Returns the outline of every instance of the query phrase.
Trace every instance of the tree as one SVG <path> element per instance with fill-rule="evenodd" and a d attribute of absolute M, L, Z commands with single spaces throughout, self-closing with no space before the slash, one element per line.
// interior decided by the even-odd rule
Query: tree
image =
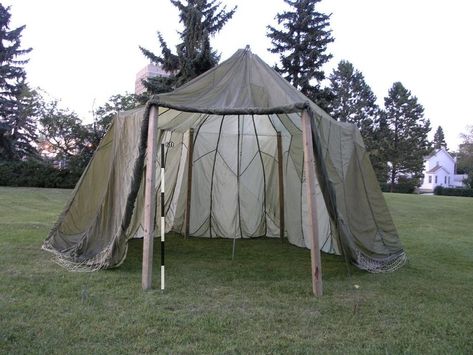
<path fill-rule="evenodd" d="M 438 126 L 438 127 L 435 134 L 434 135 L 433 144 L 433 148 L 436 149 L 441 149 L 442 147 L 446 149 L 444 150 L 447 150 L 447 146 L 443 130 L 441 126 Z"/>
<path fill-rule="evenodd" d="M 141 104 L 140 99 L 137 95 L 125 93 L 124 95 L 120 94 L 112 95 L 105 104 L 99 107 L 94 113 L 94 122 L 86 127 L 90 132 L 91 136 L 90 140 L 93 146 L 94 151 L 107 131 L 109 126 L 113 119 L 117 114 L 119 112 L 132 109 L 137 107 Z"/>
<path fill-rule="evenodd" d="M 391 142 L 391 133 L 389 125 L 388 125 L 386 112 L 380 109 L 379 112 L 379 118 L 373 132 L 372 140 L 370 141 L 371 145 L 369 149 L 370 159 L 371 162 L 379 183 L 384 184 L 388 181 L 389 171 L 389 167 L 388 162 L 389 158 L 388 154 L 389 154 L 388 148 Z"/>
<path fill-rule="evenodd" d="M 394 185 L 400 176 L 409 176 L 413 179 L 418 181 L 422 176 L 423 166 L 423 157 L 429 153 L 431 149 L 427 139 L 427 135 L 430 130 L 430 121 L 424 117 L 424 109 L 422 105 L 418 103 L 417 97 L 413 96 L 400 82 L 396 82 L 389 91 L 387 97 L 385 97 L 386 123 L 389 128 L 389 132 L 386 141 L 386 154 L 390 164 L 389 176 L 390 174 L 391 189 L 393 189 Z"/>
<path fill-rule="evenodd" d="M 459 146 L 459 150 L 457 156 L 457 171 L 468 175 L 467 179 L 466 184 L 469 188 L 473 188 L 473 125 L 467 127 L 466 132 L 460 135 L 463 141 Z"/>
<path fill-rule="evenodd" d="M 19 159 L 26 155 L 35 153 L 34 148 L 31 144 L 32 139 L 34 139 L 34 132 L 31 119 L 25 114 L 34 106 L 28 106 L 32 93 L 28 88 L 26 82 L 26 73 L 23 66 L 29 61 L 21 58 L 32 50 L 31 48 L 21 49 L 21 34 L 25 27 L 23 26 L 10 30 L 10 24 L 11 18 L 10 7 L 4 7 L 0 2 L 0 158 L 8 160 Z"/>
<path fill-rule="evenodd" d="M 328 106 L 330 115 L 338 121 L 353 123 L 358 127 L 368 147 L 372 146 L 373 136 L 375 125 L 379 120 L 380 109 L 376 103 L 376 97 L 365 81 L 362 73 L 354 68 L 350 62 L 342 60 L 334 70 L 329 78 L 330 82 L 330 89 L 333 95 L 333 99 Z"/>
<path fill-rule="evenodd" d="M 22 83 L 20 93 L 17 98 L 18 106 L 17 111 L 10 121 L 11 135 L 13 139 L 13 147 L 15 152 L 15 156 L 19 158 L 28 157 L 38 157 L 38 152 L 36 148 L 37 134 L 37 126 L 41 104 L 39 95 L 37 91 L 32 89 L 26 84 Z"/>
<path fill-rule="evenodd" d="M 89 132 L 75 112 L 66 109 L 60 108 L 57 100 L 44 103 L 40 115 L 40 133 L 43 139 L 47 141 L 50 150 L 57 159 L 63 159 L 68 161 L 74 157 L 79 155 L 83 155 L 84 159 L 88 161 L 87 156 L 91 157 L 89 153 L 91 145 Z"/>
<path fill-rule="evenodd" d="M 362 73 L 358 70 L 348 61 L 342 60 L 329 76 L 330 84 L 330 89 L 333 98 L 328 107 L 329 112 L 332 117 L 338 121 L 353 123 L 359 128 L 379 182 L 384 184 L 387 180 L 387 159 L 384 148 L 384 143 L 389 135 L 385 116 L 383 112 L 376 103 L 377 99 L 372 90 L 366 82 Z"/>
<path fill-rule="evenodd" d="M 331 15 L 327 15 L 316 11 L 315 6 L 322 0 L 284 0 L 292 9 L 278 14 L 276 18 L 279 28 L 268 26 L 267 36 L 271 39 L 272 48 L 268 48 L 270 52 L 279 54 L 280 64 L 275 66 L 275 70 L 279 73 L 295 87 L 323 108 L 326 108 L 330 95 L 328 90 L 321 88 L 321 83 L 325 78 L 325 74 L 321 67 L 332 58 L 331 54 L 326 53 L 328 44 L 334 41 L 329 28 Z"/>
<path fill-rule="evenodd" d="M 163 92 L 171 91 L 215 66 L 219 62 L 220 55 L 210 47 L 210 38 L 219 32 L 236 11 L 236 6 L 229 11 L 216 0 L 188 0 L 184 3 L 180 0 L 171 0 L 172 4 L 179 9 L 179 21 L 184 27 L 183 31 L 179 33 L 182 42 L 176 46 L 176 55 L 169 48 L 162 35 L 158 31 L 158 37 L 161 48 L 160 56 L 140 46 L 141 51 L 152 63 L 161 65 L 163 69 L 169 73 L 170 77 L 159 77 L 148 79 L 143 82 L 149 93 L 153 94 Z"/>

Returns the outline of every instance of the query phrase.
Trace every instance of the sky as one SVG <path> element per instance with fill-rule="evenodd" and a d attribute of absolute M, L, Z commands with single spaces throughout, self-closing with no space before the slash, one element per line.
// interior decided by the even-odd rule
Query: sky
<path fill-rule="evenodd" d="M 473 1 L 467 0 L 321 0 L 317 10 L 331 15 L 330 27 L 335 41 L 327 50 L 334 56 L 324 69 L 328 76 L 341 59 L 348 60 L 363 73 L 381 105 L 394 82 L 399 81 L 416 96 L 425 109 L 425 116 L 430 119 L 432 127 L 431 138 L 439 125 L 443 128 L 449 148 L 456 149 L 461 141 L 459 134 L 466 131 L 466 125 L 473 125 L 473 112 L 470 108 L 473 91 L 473 22 L 470 18 L 473 8 Z M 75 0 L 3 0 L 3 6 L 11 5 L 12 27 L 26 25 L 22 39 L 23 48 L 33 47 L 26 69 L 30 85 L 44 89 L 51 97 L 61 100 L 62 105 L 78 113 L 85 122 L 91 122 L 93 109 L 103 104 L 111 95 L 134 91 L 135 74 L 148 63 L 139 50 L 140 45 L 159 54 L 158 30 L 162 33 L 171 49 L 178 43 L 178 10 L 167 0 Z M 211 45 L 220 52 L 222 61 L 248 44 L 254 52 L 272 66 L 279 58 L 267 50 L 270 46 L 266 25 L 276 25 L 275 15 L 288 7 L 282 0 L 222 0 L 228 7 L 239 6 L 231 21 L 212 40 Z"/>

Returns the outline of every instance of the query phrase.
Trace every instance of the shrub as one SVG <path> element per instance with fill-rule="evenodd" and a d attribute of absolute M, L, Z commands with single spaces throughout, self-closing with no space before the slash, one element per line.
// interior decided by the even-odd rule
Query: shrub
<path fill-rule="evenodd" d="M 437 195 L 452 196 L 469 197 L 473 197 L 473 189 L 457 188 L 447 188 L 440 186 L 436 186 L 434 190 L 434 194 Z"/>
<path fill-rule="evenodd" d="M 31 187 L 62 188 L 73 188 L 80 177 L 80 173 L 72 173 L 67 170 L 61 170 L 57 169 L 49 163 L 35 160 L 28 160 L 26 161 L 6 161 L 0 162 L 0 186 Z"/>
<path fill-rule="evenodd" d="M 403 179 L 400 178 L 398 182 L 399 183 L 394 184 L 393 188 L 391 190 L 391 184 L 389 183 L 381 183 L 381 189 L 384 193 L 385 192 L 406 193 L 409 194 L 414 192 L 417 186 L 417 181 L 413 179 L 407 179 L 403 178 Z"/>

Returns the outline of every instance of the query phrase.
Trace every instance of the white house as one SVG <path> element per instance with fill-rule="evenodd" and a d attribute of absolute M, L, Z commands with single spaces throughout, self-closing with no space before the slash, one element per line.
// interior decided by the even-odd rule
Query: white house
<path fill-rule="evenodd" d="M 463 180 L 467 178 L 467 175 L 461 174 L 455 174 L 456 170 L 456 158 L 452 157 L 443 147 L 436 150 L 431 154 L 424 158 L 424 177 L 423 182 L 419 189 L 426 192 L 432 192 L 436 186 L 451 187 L 464 187 Z"/>

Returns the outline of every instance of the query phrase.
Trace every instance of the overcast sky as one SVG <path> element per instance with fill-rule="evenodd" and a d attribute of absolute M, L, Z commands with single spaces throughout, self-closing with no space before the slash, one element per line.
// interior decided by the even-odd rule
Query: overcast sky
<path fill-rule="evenodd" d="M 332 13 L 331 27 L 335 41 L 328 49 L 335 56 L 325 69 L 328 75 L 341 59 L 349 60 L 362 72 L 381 104 L 389 89 L 395 81 L 401 81 L 419 100 L 432 124 L 432 136 L 439 124 L 443 127 L 449 147 L 455 149 L 460 141 L 459 135 L 467 125 L 473 124 L 473 113 L 471 108 L 473 75 L 473 22 L 471 18 L 473 2 L 468 0 L 323 0 L 318 8 L 325 13 Z M 9 0 L 1 2 L 6 6 L 11 5 L 12 21 L 13 26 L 26 24 L 22 39 L 23 47 L 33 47 L 27 67 L 28 81 L 34 86 L 39 86 L 89 122 L 92 108 L 104 103 L 110 95 L 134 91 L 135 74 L 148 63 L 139 50 L 139 44 L 158 53 L 157 31 L 161 31 L 172 49 L 178 40 L 178 12 L 167 0 L 137 0 L 129 1 L 83 0 L 79 1 L 49 0 Z M 254 52 L 272 65 L 278 59 L 267 51 L 269 41 L 266 36 L 266 25 L 275 24 L 274 16 L 286 7 L 282 0 L 222 0 L 226 5 L 239 5 L 235 16 L 213 40 L 212 45 L 222 53 L 223 60 L 248 43 Z"/>

